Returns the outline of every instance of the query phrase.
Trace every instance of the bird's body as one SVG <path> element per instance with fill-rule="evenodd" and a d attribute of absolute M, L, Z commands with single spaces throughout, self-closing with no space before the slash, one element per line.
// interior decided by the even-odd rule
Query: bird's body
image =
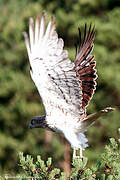
<path fill-rule="evenodd" d="M 53 16 L 46 29 L 46 16 L 44 11 L 42 15 L 41 22 L 38 15 L 36 19 L 35 26 L 32 18 L 31 17 L 29 27 L 29 31 L 30 41 L 28 38 L 27 33 L 24 32 L 25 41 L 27 49 L 30 62 L 30 69 L 31 76 L 38 90 L 43 102 L 45 108 L 46 114 L 45 116 L 39 116 L 32 119 L 31 123 L 31 127 L 41 127 L 62 133 L 70 143 L 74 150 L 74 156 L 76 156 L 75 151 L 77 149 L 84 149 L 88 146 L 87 139 L 84 134 L 87 127 L 102 114 L 106 113 L 104 110 L 92 116 L 87 116 L 86 112 L 86 108 L 91 99 L 96 87 L 96 81 L 95 81 L 97 77 L 95 68 L 96 62 L 95 64 L 94 58 L 91 54 L 93 47 L 93 43 L 95 35 L 94 26 L 92 29 L 91 24 L 87 32 L 87 28 L 85 24 L 84 37 L 82 41 L 81 37 L 81 33 L 79 28 L 79 45 L 76 50 L 76 54 L 75 61 L 71 62 L 68 57 L 68 52 L 65 50 L 63 50 L 64 44 L 63 40 L 59 38 L 56 32 Z M 107 112 L 110 110 L 108 107 Z"/>

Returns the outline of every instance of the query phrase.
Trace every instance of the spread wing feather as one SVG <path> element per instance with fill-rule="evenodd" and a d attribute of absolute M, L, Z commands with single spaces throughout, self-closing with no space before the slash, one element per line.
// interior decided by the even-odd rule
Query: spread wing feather
<path fill-rule="evenodd" d="M 93 49 L 93 43 L 95 36 L 94 26 L 92 29 L 90 24 L 88 32 L 87 34 L 87 26 L 85 23 L 85 27 L 83 40 L 82 41 L 81 32 L 79 28 L 79 40 L 78 47 L 76 47 L 76 53 L 75 64 L 75 68 L 76 74 L 80 81 L 82 86 L 82 97 L 83 95 L 82 103 L 82 107 L 84 108 L 87 106 L 91 99 L 93 95 L 96 88 L 96 81 L 95 81 L 97 77 L 95 68 L 96 64 L 95 60 L 94 62 L 94 57 L 91 53 Z"/>
<path fill-rule="evenodd" d="M 31 69 L 31 76 L 41 96 L 47 115 L 57 115 L 58 109 L 67 113 L 67 112 L 77 117 L 79 117 L 84 114 L 84 110 L 82 107 L 82 95 L 81 82 L 76 76 L 75 68 L 75 64 L 70 61 L 68 57 L 68 52 L 65 50 L 63 50 L 64 44 L 63 40 L 60 37 L 59 39 L 55 29 L 54 18 L 52 17 L 46 29 L 46 16 L 44 11 L 42 15 L 41 22 L 39 16 L 37 16 L 35 24 L 32 18 L 30 18 L 29 27 L 29 34 L 30 40 L 26 32 L 23 33 L 25 38 L 25 43 L 27 48 Z"/>

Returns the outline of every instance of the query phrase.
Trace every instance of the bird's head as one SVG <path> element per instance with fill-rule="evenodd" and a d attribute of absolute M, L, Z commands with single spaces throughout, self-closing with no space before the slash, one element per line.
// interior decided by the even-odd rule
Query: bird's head
<path fill-rule="evenodd" d="M 31 121 L 30 126 L 30 128 L 44 128 L 45 120 L 45 116 L 38 116 L 34 117 Z"/>

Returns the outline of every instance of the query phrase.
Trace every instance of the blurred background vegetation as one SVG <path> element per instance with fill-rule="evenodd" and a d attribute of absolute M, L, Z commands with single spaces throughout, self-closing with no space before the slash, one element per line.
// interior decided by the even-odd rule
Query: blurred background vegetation
<path fill-rule="evenodd" d="M 62 0 L 58 1 L 54 0 L 0 0 L 0 13 L 1 11 L 0 20 L 0 174 L 8 173 L 13 174 L 18 172 L 18 152 L 22 151 L 26 154 L 30 154 L 34 157 L 40 154 L 45 161 L 50 156 L 51 156 L 56 167 L 64 169 L 66 154 L 69 154 L 69 146 L 59 134 L 51 133 L 41 129 L 36 129 L 30 130 L 29 125 L 31 118 L 37 115 L 44 114 L 44 108 L 36 88 L 30 77 L 28 59 L 22 34 L 23 31 L 28 31 L 28 20 L 32 15 L 34 18 L 37 13 L 41 14 L 43 10 L 46 10 L 49 21 L 50 16 L 54 14 L 59 36 L 63 38 L 65 43 L 65 49 L 68 49 L 70 59 L 74 60 L 75 52 L 74 45 L 78 37 L 78 27 L 84 28 L 84 24 L 87 22 L 88 26 L 92 21 L 93 26 L 95 23 L 96 31 L 96 35 L 94 52 L 97 63 L 97 68 L 98 76 L 96 93 L 87 109 L 88 114 L 99 110 L 107 106 L 118 106 L 117 110 L 106 117 L 101 118 L 94 126 L 89 128 L 86 134 L 89 140 L 89 146 L 83 154 L 89 158 L 89 163 L 94 163 L 99 156 L 100 152 L 103 152 L 104 144 L 108 143 L 109 137 L 117 136 L 117 129 L 120 125 L 120 0 L 91 0 Z M 70 151 L 70 155 L 72 155 L 72 151 Z"/>

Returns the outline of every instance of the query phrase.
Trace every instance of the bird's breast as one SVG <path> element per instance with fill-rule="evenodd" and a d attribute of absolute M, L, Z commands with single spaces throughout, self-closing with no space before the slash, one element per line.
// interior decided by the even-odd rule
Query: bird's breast
<path fill-rule="evenodd" d="M 47 123 L 53 128 L 57 129 L 55 130 L 63 133 L 65 133 L 63 132 L 67 130 L 65 129 L 70 129 L 76 132 L 77 132 L 77 131 L 81 125 L 81 123 L 82 122 L 78 121 L 78 118 L 74 116 L 74 115 L 70 113 L 65 111 L 64 109 L 60 109 L 54 108 L 53 112 L 52 110 L 50 114 L 46 116 Z"/>

